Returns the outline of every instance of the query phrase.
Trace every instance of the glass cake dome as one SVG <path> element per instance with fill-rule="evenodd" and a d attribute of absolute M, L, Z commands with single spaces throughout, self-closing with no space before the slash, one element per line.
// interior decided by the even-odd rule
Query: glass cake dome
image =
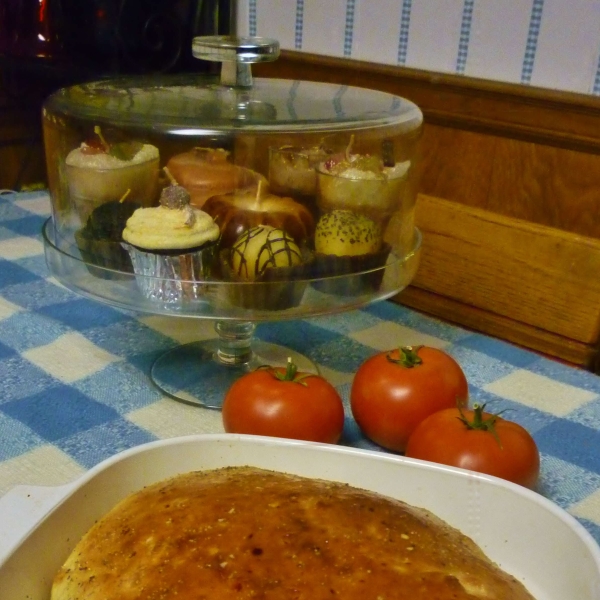
<path fill-rule="evenodd" d="M 412 280 L 420 253 L 420 235 L 414 224 L 419 142 L 424 118 L 414 103 L 387 93 L 343 85 L 279 79 L 252 79 L 251 63 L 276 59 L 280 46 L 273 39 L 219 37 L 195 38 L 192 51 L 197 58 L 222 62 L 221 77 L 194 74 L 129 77 L 85 83 L 62 89 L 50 96 L 43 107 L 43 125 L 52 215 L 44 230 L 47 262 L 52 273 L 73 291 L 116 306 L 144 312 L 214 319 L 222 341 L 230 334 L 237 341 L 222 343 L 216 359 L 225 364 L 253 364 L 249 346 L 255 321 L 298 318 L 346 310 L 395 295 Z"/>

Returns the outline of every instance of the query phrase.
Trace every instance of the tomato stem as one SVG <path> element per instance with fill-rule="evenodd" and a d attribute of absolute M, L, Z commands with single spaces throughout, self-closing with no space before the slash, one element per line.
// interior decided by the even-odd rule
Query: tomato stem
<path fill-rule="evenodd" d="M 286 370 L 282 372 L 280 369 L 273 369 L 272 367 L 268 367 L 272 375 L 279 381 L 287 381 L 300 384 L 305 386 L 308 384 L 303 380 L 312 375 L 308 373 L 304 373 L 298 374 L 297 367 L 290 356 L 287 360 Z"/>
<path fill-rule="evenodd" d="M 485 403 L 481 405 L 477 404 L 473 404 L 473 419 L 470 421 L 464 414 L 461 406 L 458 404 L 458 408 L 460 415 L 458 418 L 469 430 L 473 430 L 486 431 L 492 434 L 498 444 L 502 449 L 502 445 L 495 429 L 495 424 L 501 413 L 490 414 L 484 419 L 484 412 L 486 404 Z"/>
<path fill-rule="evenodd" d="M 399 365 L 405 368 L 412 368 L 423 363 L 422 359 L 418 355 L 419 350 L 424 346 L 420 345 L 418 346 L 402 346 L 398 348 L 398 358 L 392 358 L 392 352 L 389 352 L 386 357 L 388 361 Z"/>

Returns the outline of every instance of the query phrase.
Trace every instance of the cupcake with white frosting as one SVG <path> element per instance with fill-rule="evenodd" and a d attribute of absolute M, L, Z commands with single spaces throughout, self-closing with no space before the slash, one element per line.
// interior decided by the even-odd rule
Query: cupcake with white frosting
<path fill-rule="evenodd" d="M 66 174 L 70 199 L 84 225 L 94 209 L 105 203 L 127 197 L 126 201 L 133 201 L 143 206 L 149 206 L 156 202 L 158 186 L 159 158 L 158 148 L 150 144 L 134 141 L 129 142 L 109 143 L 104 137 L 99 127 L 95 127 L 96 137 L 87 140 L 68 154 L 66 158 Z"/>
<path fill-rule="evenodd" d="M 220 232 L 212 217 L 203 211 L 191 207 L 189 193 L 181 186 L 174 184 L 163 189 L 158 207 L 140 208 L 129 218 L 123 231 L 124 246 L 130 255 L 138 286 L 148 298 L 166 303 L 178 303 L 183 300 L 199 299 L 204 293 L 204 282 L 210 279 L 215 260 Z"/>
<path fill-rule="evenodd" d="M 350 210 L 361 213 L 383 224 L 389 219 L 392 214 L 400 209 L 411 161 L 396 162 L 393 155 L 382 157 L 377 155 L 352 153 L 351 149 L 353 142 L 352 138 L 345 153 L 334 156 L 321 163 L 317 168 L 318 178 L 318 205 L 322 212 L 337 210 Z"/>

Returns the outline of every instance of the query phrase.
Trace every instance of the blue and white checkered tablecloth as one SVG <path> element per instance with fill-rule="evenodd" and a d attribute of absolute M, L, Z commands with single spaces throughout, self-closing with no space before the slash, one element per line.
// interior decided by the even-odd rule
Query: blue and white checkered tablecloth
<path fill-rule="evenodd" d="M 50 209 L 46 193 L 0 195 L 0 495 L 19 484 L 52 486 L 67 483 L 101 461 L 121 451 L 149 441 L 189 434 L 223 432 L 220 413 L 176 402 L 162 395 L 149 378 L 149 367 L 161 353 L 182 343 L 214 336 L 212 322 L 186 319 L 130 313 L 78 296 L 62 287 L 47 271 L 40 231 Z M 376 448 L 360 434 L 349 413 L 348 394 L 353 375 L 360 363 L 376 351 L 408 344 L 427 344 L 442 348 L 459 360 L 469 380 L 471 401 L 485 402 L 495 410 L 510 409 L 510 418 L 524 425 L 533 434 L 542 454 L 542 476 L 538 491 L 572 513 L 600 543 L 600 377 L 562 364 L 494 339 L 458 328 L 389 302 L 379 302 L 360 310 L 326 317 L 258 325 L 257 336 L 265 341 L 280 342 L 311 357 L 340 392 L 346 404 L 347 419 L 342 444 L 365 448 Z"/>

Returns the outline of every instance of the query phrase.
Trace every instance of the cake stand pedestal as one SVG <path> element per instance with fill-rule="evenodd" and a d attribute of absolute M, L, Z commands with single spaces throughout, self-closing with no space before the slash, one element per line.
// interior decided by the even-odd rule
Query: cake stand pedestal
<path fill-rule="evenodd" d="M 242 375 L 264 365 L 285 367 L 290 357 L 300 371 L 318 374 L 318 368 L 309 358 L 286 347 L 254 339 L 256 324 L 252 322 L 224 321 L 216 321 L 215 327 L 218 337 L 214 339 L 189 343 L 177 347 L 161 355 L 153 364 L 150 373 L 152 381 L 162 392 L 175 399 L 190 404 L 220 410 L 224 399 L 224 392 Z"/>

